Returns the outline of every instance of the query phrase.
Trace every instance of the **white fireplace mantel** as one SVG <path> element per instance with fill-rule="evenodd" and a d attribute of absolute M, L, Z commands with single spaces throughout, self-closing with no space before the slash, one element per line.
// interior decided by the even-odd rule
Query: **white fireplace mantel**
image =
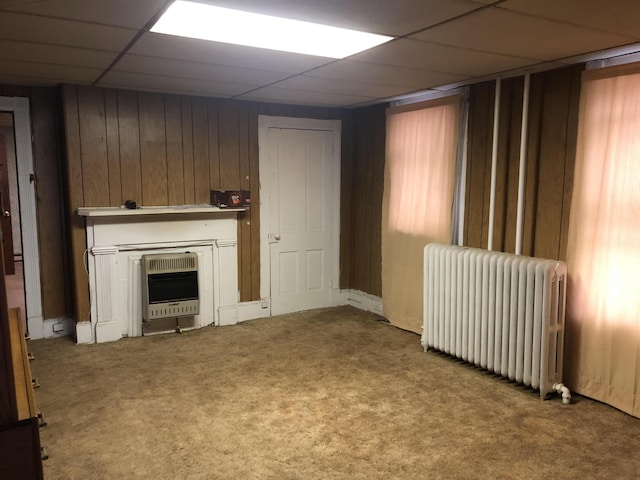
<path fill-rule="evenodd" d="M 198 254 L 199 262 L 200 314 L 194 317 L 194 326 L 237 324 L 238 288 L 237 245 L 237 228 L 236 213 L 245 209 L 221 209 L 207 205 L 189 205 L 187 206 L 145 207 L 134 209 L 107 207 L 86 207 L 78 209 L 78 214 L 86 219 L 87 253 L 90 294 L 90 321 L 77 323 L 76 330 L 78 343 L 99 343 L 116 340 L 126 336 L 142 336 L 142 280 L 140 262 L 144 254 L 190 251 Z"/>

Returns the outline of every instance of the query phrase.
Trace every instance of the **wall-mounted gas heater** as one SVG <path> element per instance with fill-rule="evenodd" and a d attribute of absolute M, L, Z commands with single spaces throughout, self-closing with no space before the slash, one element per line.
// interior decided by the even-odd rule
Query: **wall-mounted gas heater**
<path fill-rule="evenodd" d="M 147 322 L 154 319 L 175 318 L 199 315 L 198 262 L 197 253 L 184 252 L 186 253 L 158 254 L 142 255 L 143 305 L 143 320 Z"/>

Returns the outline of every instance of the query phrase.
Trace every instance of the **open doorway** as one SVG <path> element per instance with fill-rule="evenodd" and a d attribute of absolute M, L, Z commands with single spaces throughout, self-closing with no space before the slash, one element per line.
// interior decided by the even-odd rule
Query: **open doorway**
<path fill-rule="evenodd" d="M 0 112 L 0 225 L 2 233 L 2 245 L 7 291 L 7 302 L 9 308 L 19 308 L 24 329 L 27 330 L 26 318 L 25 291 L 22 244 L 21 239 L 19 197 L 17 175 L 16 150 L 13 112 Z"/>
<path fill-rule="evenodd" d="M 19 233 L 13 231 L 11 235 L 21 239 L 19 251 L 23 275 L 23 285 L 20 290 L 25 306 L 23 310 L 26 317 L 26 324 L 27 330 L 32 338 L 44 338 L 44 323 L 42 313 L 42 308 L 39 254 L 36 208 L 35 181 L 33 166 L 33 157 L 29 99 L 24 97 L 6 97 L 0 96 L 0 113 L 8 113 L 12 115 L 13 130 L 9 135 L 9 144 L 13 140 L 13 148 L 6 149 L 15 154 L 18 200 L 14 202 L 9 211 L 9 216 L 5 215 L 6 207 L 1 210 L 0 219 L 10 218 L 14 215 L 19 215 L 17 221 Z M 7 243 L 7 252 L 13 252 L 13 241 Z M 7 160 L 7 174 L 5 178 L 9 178 L 9 163 Z M 8 228 L 3 226 L 3 231 Z"/>

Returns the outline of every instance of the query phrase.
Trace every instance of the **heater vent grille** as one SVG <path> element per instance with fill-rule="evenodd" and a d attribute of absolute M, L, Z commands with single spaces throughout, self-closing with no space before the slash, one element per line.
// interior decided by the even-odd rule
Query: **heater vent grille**
<path fill-rule="evenodd" d="M 194 253 L 182 253 L 178 254 L 145 255 L 145 260 L 146 272 L 149 274 L 166 273 L 197 270 L 197 255 Z"/>

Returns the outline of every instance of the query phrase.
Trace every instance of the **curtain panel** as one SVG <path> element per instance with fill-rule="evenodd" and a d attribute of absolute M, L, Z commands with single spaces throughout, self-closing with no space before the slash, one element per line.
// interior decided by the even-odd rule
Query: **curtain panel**
<path fill-rule="evenodd" d="M 569 276 L 565 370 L 566 382 L 577 392 L 607 403 L 640 418 L 640 272 L 640 64 L 606 69 L 586 71 L 583 76 L 578 133 L 578 141 L 567 253 Z"/>
<path fill-rule="evenodd" d="M 460 99 L 456 96 L 396 109 L 389 109 L 387 113 L 387 133 L 382 220 L 382 298 L 385 317 L 393 324 L 401 328 L 420 333 L 422 325 L 423 293 L 423 247 L 430 242 L 450 243 L 456 157 L 459 124 L 458 120 Z"/>

